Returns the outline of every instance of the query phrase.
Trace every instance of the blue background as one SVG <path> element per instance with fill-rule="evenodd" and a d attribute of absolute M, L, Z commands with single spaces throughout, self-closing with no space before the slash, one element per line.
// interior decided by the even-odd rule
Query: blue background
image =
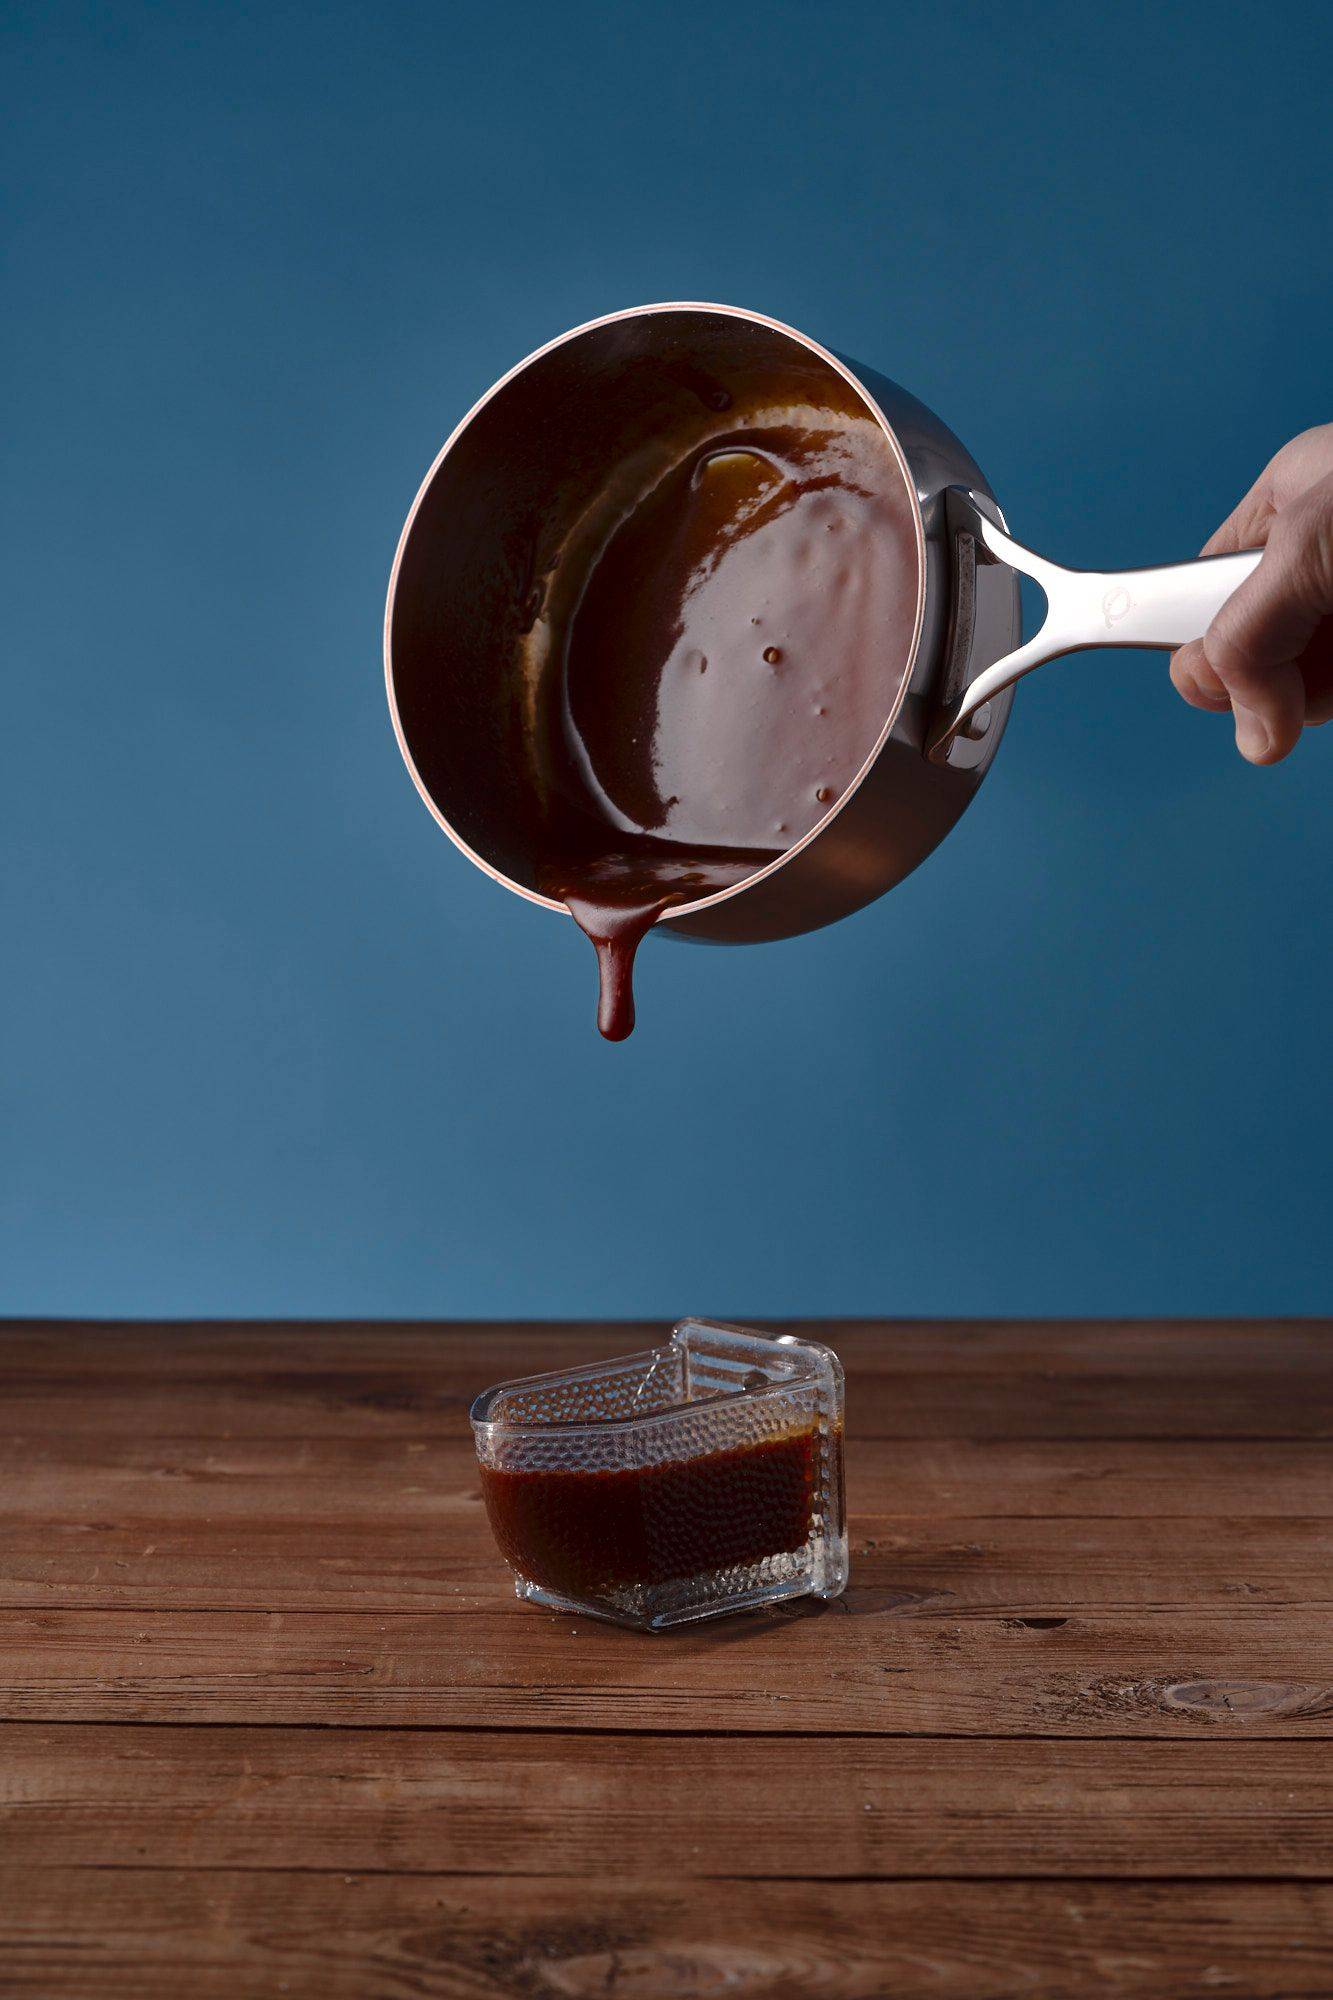
<path fill-rule="evenodd" d="M 891 897 L 831 931 L 770 948 L 712 952 L 650 942 L 640 970 L 640 1032 L 620 1049 L 594 1035 L 592 955 L 570 927 L 497 890 L 454 852 L 415 796 L 389 732 L 379 656 L 383 593 L 400 524 L 427 463 L 469 402 L 525 351 L 587 316 L 652 298 L 707 297 L 763 308 L 897 377 L 943 414 L 984 464 L 1019 534 L 1074 565 L 1163 560 L 1192 552 L 1281 441 L 1329 411 L 1328 11 L 1325 7 L 740 5 L 380 5 L 12 7 L 6 11 L 8 266 L 2 361 L 12 403 L 3 531 L 0 1310 L 119 1314 L 1231 1313 L 1330 1309 L 1330 729 L 1273 771 L 1242 766 L 1225 722 L 1184 709 L 1157 654 L 1082 655 L 1028 681 L 985 792 L 940 853 Z"/>

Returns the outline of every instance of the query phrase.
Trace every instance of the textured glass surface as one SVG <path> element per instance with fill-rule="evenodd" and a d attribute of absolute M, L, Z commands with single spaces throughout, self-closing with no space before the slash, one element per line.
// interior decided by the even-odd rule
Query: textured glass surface
<path fill-rule="evenodd" d="M 663 1347 L 603 1363 L 504 1384 L 477 1398 L 472 1418 L 488 1511 L 498 1544 L 513 1569 L 519 1596 L 653 1629 L 797 1595 L 836 1596 L 848 1578 L 842 1475 L 843 1378 L 836 1356 L 823 1345 L 686 1320 Z"/>

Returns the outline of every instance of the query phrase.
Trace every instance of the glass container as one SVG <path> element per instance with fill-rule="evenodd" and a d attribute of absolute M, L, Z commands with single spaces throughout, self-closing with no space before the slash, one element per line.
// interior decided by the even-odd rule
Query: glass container
<path fill-rule="evenodd" d="M 481 1394 L 470 1411 L 490 1525 L 522 1599 L 653 1630 L 805 1595 L 832 1598 L 844 1589 L 849 1574 L 843 1488 L 843 1373 L 835 1353 L 823 1344 L 686 1319 L 660 1348 L 504 1383 Z"/>

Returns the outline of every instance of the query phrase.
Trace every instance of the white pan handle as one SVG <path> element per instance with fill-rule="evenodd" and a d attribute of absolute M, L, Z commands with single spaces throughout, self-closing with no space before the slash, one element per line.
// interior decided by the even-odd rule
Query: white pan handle
<path fill-rule="evenodd" d="M 968 529 L 977 541 L 979 558 L 1000 563 L 1035 580 L 1047 597 L 1047 615 L 1035 636 L 982 671 L 942 715 L 928 747 L 931 757 L 942 757 L 957 734 L 972 735 L 983 705 L 1035 668 L 1060 655 L 1094 647 L 1176 647 L 1203 636 L 1217 611 L 1256 567 L 1263 552 L 1258 550 L 1120 572 L 1076 571 L 1063 568 L 1019 544 L 988 518 L 969 506 Z M 961 497 L 950 493 L 951 516 Z"/>

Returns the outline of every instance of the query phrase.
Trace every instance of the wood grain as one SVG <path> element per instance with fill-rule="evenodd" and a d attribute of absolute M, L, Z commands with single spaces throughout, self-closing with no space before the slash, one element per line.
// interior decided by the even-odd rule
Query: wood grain
<path fill-rule="evenodd" d="M 145 1439 L 106 1434 L 90 1440 L 79 1433 L 6 1439 L 0 1453 L 0 1608 L 56 1606 L 159 1609 L 491 1611 L 505 1580 L 486 1527 L 470 1440 Z M 1093 1613 L 1129 1608 L 1232 1612 L 1248 1604 L 1298 1603 L 1313 1614 L 1328 1609 L 1333 1588 L 1333 1485 L 1326 1448 L 1317 1444 L 1215 1443 L 1171 1447 L 1120 1442 L 1095 1446 L 954 1443 L 854 1449 L 848 1486 L 855 1583 L 847 1603 L 854 1613 L 919 1606 L 961 1617 Z M 1124 1522 L 1154 1523 L 1154 1562 L 1144 1565 L 1141 1540 Z"/>
<path fill-rule="evenodd" d="M 1202 1730 L 1304 1739 L 1333 1731 L 1333 1641 L 1324 1618 L 1275 1620 L 1254 1606 L 1219 1616 L 1150 1613 L 955 1619 L 901 1608 L 842 1622 L 844 1610 L 786 1610 L 683 1632 L 669 1643 L 504 1602 L 492 1610 L 409 1616 L 351 1612 L 335 1619 L 299 1612 L 8 1612 L 0 1615 L 0 1719 L 51 1722 L 238 1722 L 404 1728 L 684 1730 L 950 1736 L 1190 1736 Z"/>
<path fill-rule="evenodd" d="M 418 1436 L 461 1431 L 471 1399 L 492 1382 L 557 1364 L 572 1353 L 589 1360 L 652 1343 L 666 1330 L 654 1323 L 559 1328 L 487 1323 L 459 1327 L 279 1324 L 269 1327 L 184 1324 L 148 1328 L 0 1322 L 0 1353 L 7 1427 L 22 1434 L 46 1430 L 174 1436 Z M 849 1436 L 860 1439 L 1327 1439 L 1333 1436 L 1333 1352 L 1328 1321 L 995 1324 L 991 1323 L 774 1322 L 833 1342 L 856 1386 L 848 1405 Z"/>
<path fill-rule="evenodd" d="M 416 1728 L 751 1732 L 1189 1738 L 1203 1731 L 1301 1740 L 1333 1734 L 1333 1633 L 1325 1617 L 1275 1619 L 1267 1609 L 1055 1615 L 1042 1611 L 963 1619 L 907 1604 L 859 1611 L 855 1592 L 851 1610 L 795 1608 L 682 1631 L 668 1642 L 501 1601 L 492 1608 L 421 1615 L 50 1610 L 0 1613 L 0 1720 L 321 1724 Z"/>
<path fill-rule="evenodd" d="M 1333 1799 L 1325 1767 L 1300 1743 L 1196 1740 L 1169 1743 L 934 1740 L 828 1737 L 604 1736 L 528 1733 L 7 1725 L 0 1732 L 0 1853 L 29 1863 L 95 1863 L 111 1853 L 126 1862 L 240 1868 L 288 1864 L 295 1844 L 306 1867 L 474 1873 L 790 1878 L 1165 1876 L 1333 1880 Z"/>
<path fill-rule="evenodd" d="M 469 1510 L 467 1533 L 454 1539 L 439 1520 L 390 1517 L 374 1522 L 248 1523 L 225 1516 L 180 1523 L 158 1517 L 123 1520 L 90 1513 L 39 1516 L 0 1528 L 0 1606 L 9 1610 L 61 1605 L 170 1610 L 176 1608 L 440 1611 L 495 1607 L 507 1586 L 477 1501 Z M 851 1516 L 854 1586 L 846 1605 L 854 1616 L 912 1603 L 960 1616 L 1004 1616 L 1028 1608 L 1057 1613 L 1188 1607 L 1226 1612 L 1245 1604 L 1296 1605 L 1307 1615 L 1333 1613 L 1333 1521 L 1227 1519 L 1192 1521 L 1184 1531 L 1154 1530 L 1152 1557 L 1119 1520 L 997 1518 L 907 1521 L 859 1513 Z"/>
<path fill-rule="evenodd" d="M 479 1493 L 474 1446 L 466 1430 L 425 1438 L 142 1436 L 107 1430 L 0 1435 L 0 1525 L 62 1514 L 75 1494 L 88 1517 L 143 1521 L 223 1520 L 347 1524 L 391 1518 L 458 1532 L 475 1527 Z M 939 1521 L 982 1516 L 1184 1521 L 1227 1517 L 1333 1519 L 1333 1456 L 1324 1442 L 1183 1441 L 1164 1451 L 1159 1441 L 1082 1441 L 896 1441 L 889 1450 L 857 1449 L 849 1473 L 849 1503 L 856 1514 Z"/>
<path fill-rule="evenodd" d="M 55 1993 L 136 2000 L 149 1993 L 221 2000 L 307 1994 L 335 2000 L 684 2000 L 726 1991 L 761 2000 L 816 1994 L 839 2000 L 1064 2000 L 1204 2000 L 1314 2000 L 1333 1991 L 1333 1889 L 1317 1884 L 955 1883 L 577 1883 L 564 1878 L 499 1881 L 431 1875 L 14 1867 L 0 1870 L 0 1959 L 7 1971 L 6 1994 L 44 2000 Z"/>

